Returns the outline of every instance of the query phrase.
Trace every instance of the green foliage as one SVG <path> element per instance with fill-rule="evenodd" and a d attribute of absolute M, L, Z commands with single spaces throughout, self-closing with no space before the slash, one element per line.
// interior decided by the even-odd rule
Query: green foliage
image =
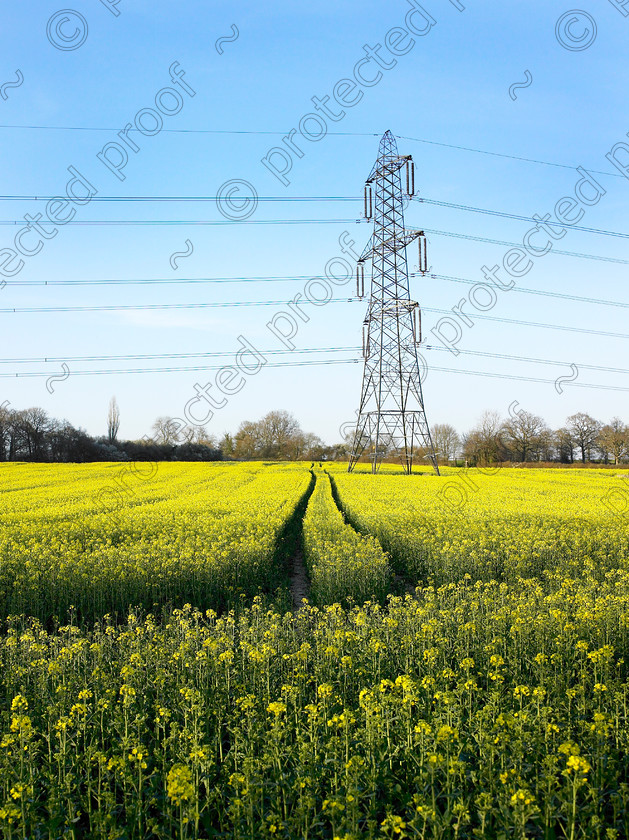
<path fill-rule="evenodd" d="M 256 605 L 236 615 L 203 614 L 189 607 L 174 613 L 165 624 L 131 614 L 125 627 L 104 622 L 87 631 L 69 625 L 49 634 L 35 621 L 14 620 L 0 644 L 2 712 L 0 716 L 0 832 L 3 837 L 180 838 L 188 837 L 375 838 L 553 837 L 594 838 L 626 837 L 629 820 L 629 684 L 627 680 L 629 575 L 618 573 L 603 581 L 567 581 L 551 596 L 533 581 L 516 593 L 503 584 L 454 584 L 391 600 L 386 609 L 373 603 L 346 610 L 337 605 L 283 614 Z"/>

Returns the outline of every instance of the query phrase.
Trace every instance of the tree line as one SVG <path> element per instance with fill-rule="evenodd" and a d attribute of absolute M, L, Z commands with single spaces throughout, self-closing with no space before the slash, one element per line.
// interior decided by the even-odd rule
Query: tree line
<path fill-rule="evenodd" d="M 74 427 L 69 421 L 51 418 L 43 408 L 34 407 L 20 410 L 8 408 L 0 405 L 0 461 L 61 462 L 190 460 L 216 460 L 221 458 L 221 451 L 193 438 L 183 440 L 177 445 L 164 445 L 148 436 L 136 441 L 121 441 L 117 439 L 117 432 L 108 431 L 106 435 L 94 437 L 82 429 Z"/>
<path fill-rule="evenodd" d="M 112 398 L 107 415 L 106 434 L 95 437 L 65 420 L 52 419 L 42 408 L 12 409 L 5 403 L 0 406 L 0 461 L 78 462 L 105 461 L 178 460 L 182 461 L 245 460 L 341 460 L 349 457 L 354 434 L 350 431 L 344 440 L 329 447 L 316 434 L 304 431 L 294 416 L 285 410 L 270 411 L 258 421 L 243 421 L 234 433 L 226 433 L 219 441 L 203 427 L 182 426 L 181 420 L 168 416 L 159 416 L 152 425 L 151 434 L 134 441 L 119 441 L 120 413 L 116 400 Z M 629 426 L 617 417 L 604 424 L 583 411 L 569 416 L 561 428 L 553 430 L 538 415 L 520 409 L 512 410 L 506 420 L 494 411 L 485 411 L 472 429 L 460 435 L 450 423 L 435 424 L 431 431 L 438 461 L 443 464 L 463 459 L 471 466 L 499 462 L 540 462 L 621 464 L 629 461 Z M 395 459 L 396 453 L 390 450 L 387 459 Z"/>
<path fill-rule="evenodd" d="M 91 436 L 84 430 L 73 426 L 69 421 L 51 418 L 43 408 L 12 409 L 5 403 L 0 406 L 0 461 L 59 462 L 126 461 L 211 461 L 227 459 L 249 460 L 262 459 L 276 460 L 331 459 L 344 457 L 345 445 L 326 446 L 318 436 L 303 431 L 295 418 L 285 410 L 271 411 L 260 420 L 242 422 L 234 434 L 226 433 L 220 441 L 201 426 L 183 426 L 179 419 L 168 416 L 157 417 L 149 433 L 139 440 L 129 441 L 119 440 L 120 412 L 116 400 L 112 397 L 107 414 L 106 433 L 101 436 Z"/>
<path fill-rule="evenodd" d="M 462 458 L 472 465 L 482 465 L 499 462 L 557 462 L 563 464 L 597 462 L 608 464 L 619 464 L 629 461 L 629 426 L 616 416 L 606 424 L 586 413 L 579 412 L 569 416 L 562 427 L 553 431 L 540 416 L 521 409 L 514 409 L 505 420 L 497 411 L 485 411 L 472 429 L 461 436 L 451 424 L 436 424 L 433 428 L 433 441 L 440 464 Z"/>

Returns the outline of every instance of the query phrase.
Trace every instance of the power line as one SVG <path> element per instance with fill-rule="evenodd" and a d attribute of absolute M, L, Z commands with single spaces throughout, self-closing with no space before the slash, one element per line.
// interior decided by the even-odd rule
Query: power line
<path fill-rule="evenodd" d="M 218 284 L 290 282 L 303 282 L 317 277 L 315 273 L 301 275 L 291 275 L 281 276 L 275 275 L 261 276 L 187 278 L 181 277 L 136 279 L 130 278 L 91 280 L 7 280 L 4 285 L 17 287 L 26 286 L 86 286 L 109 285 L 207 285 Z M 556 298 L 591 304 L 628 308 L 629 303 L 617 301 L 585 297 L 550 291 L 514 286 L 510 291 Z M 440 274 L 430 273 L 428 278 L 471 285 L 476 285 L 480 281 Z M 413 277 L 426 277 L 416 272 L 409 275 Z"/>
<path fill-rule="evenodd" d="M 367 223 L 364 219 L 350 218 L 352 219 L 315 219 L 279 220 L 275 219 L 269 220 L 238 219 L 234 220 L 78 220 L 74 219 L 63 223 L 64 227 L 69 225 L 78 226 L 177 226 L 181 225 L 192 226 L 219 226 L 240 224 L 251 225 L 286 225 L 309 224 L 356 224 Z M 24 220 L 0 220 L 0 226 L 11 226 L 24 225 Z"/>
<path fill-rule="evenodd" d="M 610 367 L 562 361 L 493 353 L 486 351 L 461 350 L 460 349 L 459 354 L 503 360 L 523 362 L 546 365 L 569 367 L 573 364 L 580 369 L 629 375 L 629 369 L 622 369 Z M 428 351 L 451 352 L 448 348 L 426 345 L 422 349 Z"/>
<path fill-rule="evenodd" d="M 221 370 L 220 366 L 187 366 L 177 367 L 97 370 L 87 371 L 72 371 L 71 376 L 81 376 L 141 374 L 187 372 L 209 372 Z M 428 370 L 444 373 L 521 381 L 546 384 L 555 384 L 556 379 L 546 379 L 483 371 L 474 371 L 432 366 Z M 361 363 L 361 359 L 353 359 L 268 363 L 265 367 L 274 368 L 356 364 Z M 629 391 L 629 387 L 596 384 L 573 381 L 564 383 L 569 386 L 615 391 Z M 50 370 L 44 372 L 0 373 L 0 378 L 38 378 L 50 376 Z"/>
<path fill-rule="evenodd" d="M 499 211 L 480 208 L 472 206 L 459 204 L 416 196 L 411 200 L 426 204 L 476 213 L 537 224 L 539 221 L 533 218 Z M 624 233 L 602 229 L 598 229 L 566 223 L 562 223 L 555 220 L 549 220 L 547 224 L 569 230 L 575 230 L 588 233 L 623 238 L 629 238 L 629 233 Z"/>
<path fill-rule="evenodd" d="M 279 300 L 267 300 L 263 301 L 239 301 L 200 303 L 172 304 L 161 304 L 111 305 L 68 307 L 63 306 L 55 307 L 28 307 L 0 309 L 0 314 L 12 314 L 94 312 L 188 310 L 240 307 L 271 306 L 286 306 L 291 301 Z M 469 317 L 497 322 L 506 324 L 558 330 L 586 334 L 627 339 L 629 334 L 594 330 L 586 328 L 509 319 L 475 313 L 470 313 Z M 362 298 L 341 298 L 329 300 L 327 304 L 365 303 Z M 447 310 L 423 307 L 423 311 L 443 315 L 452 315 L 452 310 Z M 307 299 L 299 303 L 318 305 Z"/>
<path fill-rule="evenodd" d="M 94 196 L 89 199 L 89 203 L 100 202 L 210 202 L 223 201 L 225 196 Z M 317 202 L 328 201 L 359 202 L 363 201 L 363 196 L 262 196 L 256 195 L 255 199 L 260 202 L 280 202 L 284 203 L 295 202 Z M 5 201 L 21 200 L 38 201 L 49 201 L 59 197 L 54 196 L 0 195 L 0 200 Z M 254 197 L 237 195 L 239 200 L 245 197 Z"/>
<path fill-rule="evenodd" d="M 66 363 L 120 361 L 142 361 L 166 359 L 216 358 L 233 356 L 233 350 L 193 353 L 120 354 L 116 355 L 84 356 L 60 356 L 0 358 L 0 364 Z M 503 354 L 486 351 L 459 350 L 459 354 L 494 359 L 566 367 L 574 363 L 560 360 L 544 359 Z M 356 347 L 334 347 L 300 348 L 292 350 L 263 349 L 257 351 L 261 356 L 317 354 L 322 353 L 357 353 L 361 348 Z M 579 363 L 576 367 L 583 369 L 627 375 L 629 370 L 611 367 Z M 424 345 L 422 351 L 451 352 L 445 347 Z"/>
<path fill-rule="evenodd" d="M 470 318 L 485 320 L 515 325 L 550 329 L 617 338 L 629 338 L 629 334 L 625 334 L 612 332 L 593 330 L 580 327 L 571 327 L 563 325 L 550 324 L 501 318 L 495 316 L 483 315 L 475 312 L 468 314 Z M 434 314 L 450 315 L 454 314 L 452 310 L 435 309 L 426 307 L 422 307 L 424 312 L 430 312 Z"/>
<path fill-rule="evenodd" d="M 398 139 L 405 140 L 457 150 L 529 163 L 572 170 L 576 170 L 576 165 L 572 165 L 472 147 L 421 138 L 398 135 L 393 135 Z M 223 135 L 279 136 L 287 135 L 289 131 L 241 130 L 193 129 L 162 128 L 160 133 L 178 134 Z M 6 124 L 0 125 L 0 129 L 21 130 L 108 132 L 118 133 L 119 128 L 107 127 L 60 126 Z M 376 137 L 380 135 L 376 132 L 349 132 L 327 131 L 325 136 L 366 137 Z M 619 173 L 595 170 L 591 169 L 591 173 L 612 177 L 624 177 Z M 138 130 L 135 128 L 130 128 L 130 133 Z"/>
<path fill-rule="evenodd" d="M 156 203 L 177 202 L 214 202 L 223 200 L 221 196 L 95 196 L 90 199 L 90 203 L 99 202 L 133 203 L 150 202 Z M 416 196 L 411 199 L 419 203 L 513 220 L 536 223 L 536 219 L 521 215 L 423 197 Z M 363 197 L 351 196 L 261 196 L 257 195 L 254 199 L 258 202 L 300 203 L 309 202 L 361 202 Z M 592 234 L 623 238 L 629 238 L 629 233 L 592 228 L 552 220 L 548 224 L 568 230 L 575 230 Z M 119 221 L 85 221 L 75 220 L 74 224 L 169 224 L 169 221 L 154 222 L 149 220 Z M 33 201 L 51 201 L 55 196 L 0 195 L 0 201 L 24 200 Z M 23 222 L 6 221 L 1 224 L 20 224 Z M 184 224 L 188 222 L 171 222 Z"/>
<path fill-rule="evenodd" d="M 162 128 L 159 133 L 188 134 L 231 135 L 268 135 L 279 136 L 288 134 L 288 131 L 244 130 L 194 129 Z M 0 129 L 68 131 L 103 132 L 119 132 L 119 128 L 106 127 L 60 126 L 6 124 L 0 125 Z M 327 131 L 325 136 L 374 137 L 379 137 L 378 132 L 349 132 Z M 129 132 L 140 132 L 136 127 L 130 127 Z"/>
<path fill-rule="evenodd" d="M 128 278 L 96 280 L 7 280 L 4 285 L 21 286 L 62 286 L 107 285 L 142 285 L 165 284 L 175 285 L 192 284 L 252 283 L 263 282 L 288 282 L 303 281 L 315 278 L 316 273 L 304 275 L 231 277 L 191 278 L 179 278 L 175 277 L 165 278 L 134 279 Z"/>
<path fill-rule="evenodd" d="M 472 152 L 485 155 L 504 158 L 522 162 L 532 163 L 547 166 L 567 169 L 575 171 L 578 166 L 514 155 L 492 151 L 479 149 L 472 147 L 435 141 L 419 138 L 408 137 L 397 135 L 396 136 L 401 139 L 463 151 Z M 592 169 L 588 172 L 611 177 L 624 177 L 623 175 L 613 172 L 601 171 Z"/>
<path fill-rule="evenodd" d="M 501 374 L 492 372 L 480 371 L 468 371 L 439 367 L 431 367 L 430 370 L 447 373 L 465 375 L 512 380 L 522 381 L 555 385 L 557 379 L 546 379 L 531 377 L 520 376 L 511 374 Z M 629 387 L 617 386 L 609 386 L 596 383 L 586 383 L 574 381 L 575 382 L 565 382 L 564 385 L 569 385 L 573 387 L 579 387 L 603 390 L 620 391 L 629 391 Z"/>
<path fill-rule="evenodd" d="M 219 225 L 239 223 L 247 223 L 247 220 L 71 220 L 63 224 L 86 225 L 113 225 L 117 226 L 134 225 Z M 90 202 L 118 202 L 122 203 L 155 202 L 211 202 L 222 201 L 220 196 L 104 196 L 91 198 Z M 420 203 L 452 209 L 537 224 L 538 220 L 531 217 L 489 209 L 415 196 L 412 200 Z M 348 196 L 302 196 L 298 197 L 280 196 L 256 196 L 255 200 L 259 202 L 301 203 L 308 202 L 360 202 L 362 197 Z M 618 238 L 629 238 L 629 233 L 594 228 L 548 220 L 548 224 L 560 228 L 593 234 Z M 317 220 L 256 220 L 248 223 L 260 224 L 361 223 L 367 220 L 359 219 Z M 54 198 L 49 196 L 0 196 L 0 201 L 20 200 L 39 201 L 48 201 Z M 22 220 L 0 220 L 1 225 L 23 225 Z M 457 236 L 453 233 L 430 231 L 439 235 Z M 554 251 L 556 253 L 570 253 Z"/>
<path fill-rule="evenodd" d="M 550 291 L 525 288 L 524 287 L 514 286 L 510 291 L 550 297 L 584 303 L 609 306 L 625 308 L 629 308 L 629 303 L 625 302 L 607 300 L 585 297 Z M 450 276 L 437 274 L 428 274 L 430 278 L 471 285 L 477 285 L 478 281 Z M 423 276 L 416 273 L 411 276 Z"/>
<path fill-rule="evenodd" d="M 424 233 L 435 235 L 503 246 L 510 248 L 522 248 L 522 242 L 518 243 L 492 239 L 467 234 L 424 228 Z M 629 260 L 622 259 L 597 255 L 586 254 L 561 250 L 553 248 L 547 254 L 567 256 L 590 260 L 594 260 L 629 265 Z"/>
<path fill-rule="evenodd" d="M 354 224 L 366 224 L 368 220 L 361 218 L 344 219 L 252 220 L 254 219 L 216 220 L 70 220 L 63 225 L 92 226 L 100 227 L 105 226 L 206 226 L 261 225 L 341 224 L 347 225 Z M 424 228 L 424 233 L 440 236 L 503 246 L 521 248 L 523 244 L 486 238 L 467 234 Z M 603 256 L 566 251 L 553 248 L 549 253 L 557 255 L 622 264 L 629 264 L 629 260 Z M 0 226 L 16 226 L 24 224 L 24 220 L 0 220 Z M 617 235 L 612 232 L 608 235 Z"/>
<path fill-rule="evenodd" d="M 145 360 L 194 358 L 209 358 L 229 356 L 235 355 L 233 351 L 223 351 L 196 353 L 170 353 L 148 354 L 131 354 L 96 356 L 77 356 L 9 358 L 0 359 L 0 364 L 20 363 L 37 363 L 41 362 L 48 363 L 102 361 Z M 262 350 L 256 351 L 263 356 L 272 355 L 349 352 L 357 352 L 361 349 L 357 347 L 338 347 L 304 348 L 289 350 Z"/>
<path fill-rule="evenodd" d="M 267 300 L 263 301 L 239 301 L 177 304 L 146 304 L 124 305 L 107 305 L 66 307 L 62 306 L 56 307 L 28 307 L 0 309 L 0 314 L 15 313 L 13 314 L 36 313 L 76 312 L 123 311 L 138 311 L 190 309 L 198 309 L 265 306 L 287 306 L 291 301 L 281 300 Z M 328 303 L 345 303 L 358 302 L 359 298 L 342 298 L 329 300 Z M 304 300 L 300 303 L 311 303 L 311 301 Z"/>
<path fill-rule="evenodd" d="M 360 218 L 346 219 L 254 220 L 250 219 L 244 220 L 70 220 L 63 225 L 96 226 L 227 226 L 240 224 L 247 225 L 288 225 L 311 224 L 366 224 L 368 220 Z M 440 236 L 503 246 L 511 248 L 521 248 L 523 244 L 492 239 L 467 234 L 424 228 L 424 233 Z M 601 256 L 561 250 L 553 248 L 549 254 L 573 257 L 583 259 L 609 262 L 619 264 L 629 264 L 629 260 L 612 257 Z M 9 226 L 24 225 L 23 220 L 0 220 L 0 225 Z"/>
<path fill-rule="evenodd" d="M 113 375 L 182 372 L 216 371 L 221 370 L 223 366 L 189 366 L 187 367 L 178 367 L 123 369 L 71 371 L 71 376 L 98 375 Z M 359 363 L 360 359 L 347 359 L 335 360 L 316 360 L 310 361 L 266 363 L 264 367 L 274 368 L 287 367 L 323 366 L 328 365 L 353 364 Z M 0 373 L 0 378 L 26 378 L 50 376 L 50 369 L 46 372 L 32 372 Z"/>
<path fill-rule="evenodd" d="M 90 199 L 90 203 L 99 202 L 133 203 L 152 202 L 162 203 L 169 202 L 214 202 L 223 200 L 223 196 L 95 196 Z M 539 221 L 531 217 L 501 211 L 482 208 L 418 196 L 414 196 L 411 200 L 420 203 L 468 212 L 477 213 L 514 220 L 535 223 Z M 299 203 L 308 202 L 358 202 L 364 199 L 360 196 L 262 196 L 256 195 L 255 199 L 259 202 Z M 598 229 L 550 220 L 548 224 L 566 229 L 621 238 L 629 238 L 629 234 L 603 229 Z M 31 201 L 52 201 L 56 196 L 18 195 L 0 195 L 0 201 L 26 200 Z M 115 222 L 103 221 L 104 224 L 143 223 L 150 224 L 155 222 L 141 221 Z M 3 224 L 17 224 L 22 222 L 3 222 Z"/>

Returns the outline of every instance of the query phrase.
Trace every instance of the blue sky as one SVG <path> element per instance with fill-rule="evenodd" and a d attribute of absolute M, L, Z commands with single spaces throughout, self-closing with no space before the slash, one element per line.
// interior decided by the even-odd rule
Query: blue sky
<path fill-rule="evenodd" d="M 33 254 L 19 264 L 0 253 L 6 284 L 1 290 L 0 398 L 17 408 L 39 405 L 96 435 L 105 431 L 107 404 L 116 395 L 121 411 L 121 437 L 138 438 L 162 415 L 181 416 L 196 390 L 213 382 L 216 371 L 83 374 L 92 371 L 230 365 L 243 335 L 260 352 L 271 352 L 207 423 L 210 432 L 219 435 L 274 408 L 293 411 L 304 428 L 336 441 L 340 425 L 352 419 L 360 395 L 361 363 L 294 365 L 295 362 L 357 359 L 366 302 L 350 302 L 353 283 L 337 286 L 327 305 L 309 305 L 292 342 L 297 351 L 324 348 L 324 353 L 277 353 L 286 348 L 266 325 L 340 252 L 339 239 L 346 232 L 360 252 L 371 232 L 361 217 L 361 194 L 378 149 L 379 136 L 389 128 L 402 154 L 413 154 L 420 197 L 527 217 L 552 213 L 561 197 L 572 197 L 583 167 L 600 185 L 600 201 L 578 206 L 581 227 L 625 233 L 629 182 L 605 157 L 615 144 L 629 141 L 626 109 L 629 15 L 610 0 L 584 3 L 575 11 L 561 1 L 267 4 L 72 0 L 72 9 L 37 0 L 6 9 L 0 56 L 1 249 L 12 249 L 26 214 L 45 213 L 46 202 L 32 197 L 64 196 L 71 166 L 101 197 L 214 196 L 225 181 L 243 179 L 254 186 L 260 198 L 338 197 L 352 201 L 261 201 L 245 224 L 192 225 L 192 221 L 224 222 L 215 202 L 92 201 L 58 208 L 59 218 L 76 211 L 71 223 L 20 240 Z M 412 296 L 422 305 L 428 421 L 469 428 L 484 408 L 505 414 L 512 403 L 544 416 L 553 427 L 584 409 L 605 422 L 617 414 L 629 420 L 627 374 L 583 367 L 626 368 L 627 339 L 597 333 L 627 333 L 626 309 L 521 291 L 520 288 L 627 303 L 627 238 L 569 229 L 552 248 L 605 259 L 545 254 L 484 315 L 467 302 L 473 326 L 462 326 L 457 348 L 468 353 L 450 354 L 431 331 L 473 286 L 439 278 L 483 281 L 481 267 L 501 264 L 509 246 L 477 241 L 466 236 L 519 244 L 532 223 L 413 201 L 406 212 L 406 225 L 458 235 L 429 234 L 429 264 L 436 277 L 412 277 Z M 327 131 L 318 141 L 298 136 L 300 120 L 343 79 L 351 79 L 365 46 L 384 45 L 362 70 L 374 84 L 356 87 L 344 116 L 326 120 Z M 286 186 L 260 162 L 292 129 L 302 155 L 293 153 Z M 140 113 L 148 133 L 157 93 L 171 87 L 179 95 L 163 94 L 163 126 L 153 134 L 128 133 L 136 152 L 116 135 Z M 179 305 L 177 309 L 47 312 L 9 312 L 22 308 Z M 178 359 L 77 361 L 79 357 L 210 353 L 225 355 Z M 428 31 L 409 35 L 396 57 L 384 46 L 393 27 Z M 59 285 L 59 281 L 177 280 L 176 284 Z M 73 222 L 162 220 L 176 225 L 75 225 Z M 189 304 L 278 301 L 261 306 L 185 308 Z M 554 387 L 559 376 L 608 388 Z M 184 279 L 247 278 L 247 283 L 185 283 Z M 571 327 L 580 333 L 504 322 L 513 320 Z M 474 352 L 547 360 L 553 365 L 473 354 Z M 101 158 L 106 155 L 125 179 L 120 180 Z M 317 220 L 326 223 L 277 224 L 277 221 Z M 171 265 L 171 254 L 191 251 Z"/>

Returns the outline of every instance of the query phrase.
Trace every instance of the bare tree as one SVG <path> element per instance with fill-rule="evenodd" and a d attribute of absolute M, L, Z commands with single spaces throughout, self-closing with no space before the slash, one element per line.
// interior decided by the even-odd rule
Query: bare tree
<path fill-rule="evenodd" d="M 432 437 L 435 450 L 437 457 L 440 462 L 446 462 L 455 459 L 461 443 L 459 436 L 456 430 L 452 425 L 446 423 L 444 424 L 435 424 L 432 428 Z"/>
<path fill-rule="evenodd" d="M 115 396 L 113 396 L 110 401 L 108 410 L 107 425 L 108 431 L 107 435 L 109 443 L 114 443 L 116 442 L 120 424 L 120 414 L 118 405 Z"/>
<path fill-rule="evenodd" d="M 288 412 L 284 410 L 274 410 L 265 415 L 260 422 L 260 426 L 262 449 L 262 456 L 266 458 L 282 458 L 289 457 L 289 447 L 294 440 L 302 431 L 297 420 Z"/>
<path fill-rule="evenodd" d="M 235 436 L 234 453 L 238 458 L 296 459 L 308 451 L 308 447 L 316 448 L 317 442 L 302 431 L 297 420 L 288 412 L 283 410 L 277 410 L 270 412 L 257 422 L 246 421 L 241 424 Z"/>
<path fill-rule="evenodd" d="M 153 438 L 155 443 L 163 445 L 173 445 L 189 442 L 194 431 L 182 432 L 182 421 L 176 419 L 168 416 L 161 416 L 156 419 L 152 426 Z"/>
<path fill-rule="evenodd" d="M 26 456 L 27 452 L 24 449 L 24 437 L 22 420 L 23 412 L 20 410 L 12 410 L 9 417 L 7 433 L 8 439 L 8 460 L 18 460 Z"/>
<path fill-rule="evenodd" d="M 220 442 L 219 447 L 223 457 L 226 458 L 232 457 L 234 455 L 235 447 L 234 439 L 229 433 L 225 433 L 223 437 Z"/>
<path fill-rule="evenodd" d="M 495 411 L 484 411 L 476 427 L 465 435 L 463 441 L 463 453 L 465 458 L 479 464 L 484 465 L 503 460 L 506 454 L 502 438 L 503 425 L 499 413 Z"/>
<path fill-rule="evenodd" d="M 537 438 L 533 456 L 537 460 L 549 462 L 555 459 L 557 451 L 555 434 L 545 423 Z"/>
<path fill-rule="evenodd" d="M 261 440 L 259 423 L 248 421 L 243 421 L 236 432 L 234 446 L 234 453 L 237 458 L 248 459 L 252 459 L 260 456 L 261 450 Z"/>
<path fill-rule="evenodd" d="M 601 428 L 598 438 L 598 446 L 605 461 L 607 463 L 610 457 L 614 459 L 616 466 L 624 455 L 629 454 L 629 426 L 625 425 L 618 417 L 614 417 L 610 422 Z"/>
<path fill-rule="evenodd" d="M 206 426 L 195 426 L 190 432 L 188 439 L 188 442 L 206 446 L 212 448 L 216 448 L 216 440 L 214 436 L 208 433 Z"/>
<path fill-rule="evenodd" d="M 563 427 L 554 432 L 554 441 L 558 459 L 562 463 L 574 463 L 575 443 L 574 438 L 570 429 Z"/>
<path fill-rule="evenodd" d="M 542 433 L 546 430 L 546 424 L 542 418 L 527 411 L 521 410 L 507 419 L 503 426 L 504 435 L 503 440 L 510 453 L 520 462 L 525 462 L 532 459 L 533 455 L 539 454 Z"/>
<path fill-rule="evenodd" d="M 323 453 L 326 448 L 322 440 L 316 434 L 299 432 L 293 435 L 288 442 L 286 449 L 286 456 L 292 460 L 319 460 L 323 457 Z"/>
<path fill-rule="evenodd" d="M 68 462 L 82 457 L 88 451 L 91 440 L 85 432 L 76 429 L 66 420 L 52 420 L 48 432 L 48 440 L 51 460 L 57 462 Z"/>
<path fill-rule="evenodd" d="M 28 460 L 46 460 L 47 450 L 47 434 L 50 427 L 50 420 L 45 410 L 38 407 L 33 407 L 19 412 L 19 423 L 23 441 L 27 454 Z"/>
<path fill-rule="evenodd" d="M 581 457 L 583 463 L 590 460 L 597 441 L 601 426 L 600 422 L 596 420 L 586 413 L 580 412 L 567 418 L 567 426 L 572 434 L 575 441 L 575 445 L 581 450 Z"/>
<path fill-rule="evenodd" d="M 8 400 L 0 405 L 0 461 L 6 461 L 7 459 L 11 425 L 13 412 L 9 407 Z"/>

